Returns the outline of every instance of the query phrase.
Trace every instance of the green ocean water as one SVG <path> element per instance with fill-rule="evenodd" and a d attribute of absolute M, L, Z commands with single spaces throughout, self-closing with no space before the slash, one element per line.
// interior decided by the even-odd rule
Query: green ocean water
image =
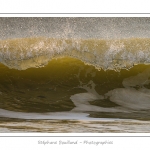
<path fill-rule="evenodd" d="M 57 132 L 55 126 L 59 127 L 61 132 L 102 132 L 100 125 L 104 132 L 149 132 L 148 128 L 150 117 L 149 113 L 150 105 L 150 58 L 149 60 L 150 51 L 149 18 L 58 18 L 0 18 L 1 22 L 0 31 L 1 34 L 0 45 L 0 122 L 1 132 Z M 118 124 L 122 124 L 118 129 L 114 128 Z M 35 127 L 39 124 L 43 124 L 38 129 Z M 48 130 L 50 122 L 52 130 Z M 71 128 L 76 125 L 77 130 Z M 107 124 L 108 130 L 104 129 Z M 130 130 L 130 126 L 134 129 Z M 145 129 L 142 128 L 142 124 Z"/>

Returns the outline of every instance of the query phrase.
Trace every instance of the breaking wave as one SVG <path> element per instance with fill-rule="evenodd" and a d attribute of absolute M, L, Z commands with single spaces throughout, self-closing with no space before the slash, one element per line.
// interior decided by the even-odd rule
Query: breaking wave
<path fill-rule="evenodd" d="M 121 69 L 128 69 L 138 64 L 150 64 L 150 38 L 134 38 L 113 40 L 95 39 L 60 39 L 44 38 L 40 38 L 28 38 L 16 39 L 0 40 L 0 62 L 9 67 L 10 68 L 14 68 L 20 70 L 24 70 L 33 67 L 37 68 L 42 67 L 48 64 L 48 62 L 55 58 L 65 57 L 69 57 L 76 58 L 82 61 L 86 64 L 92 65 L 98 69 L 111 70 L 115 70 L 117 71 Z"/>
<path fill-rule="evenodd" d="M 150 45 L 149 24 L 150 20 L 147 18 L 106 18 L 51 18 L 0 18 L 0 95 L 0 117 L 27 119 L 69 119 L 73 118 L 75 119 L 84 118 L 89 119 L 89 117 L 102 118 L 117 118 L 138 119 L 140 118 L 149 120 L 150 100 Z"/>

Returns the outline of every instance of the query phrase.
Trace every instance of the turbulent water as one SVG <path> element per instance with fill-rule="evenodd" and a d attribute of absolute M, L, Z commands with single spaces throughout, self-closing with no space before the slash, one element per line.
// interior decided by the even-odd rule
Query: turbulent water
<path fill-rule="evenodd" d="M 3 132 L 149 132 L 150 108 L 150 18 L 0 18 L 0 131 Z"/>

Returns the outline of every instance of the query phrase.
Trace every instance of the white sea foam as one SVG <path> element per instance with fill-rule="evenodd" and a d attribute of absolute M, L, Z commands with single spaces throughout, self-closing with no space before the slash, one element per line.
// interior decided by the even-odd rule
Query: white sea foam
<path fill-rule="evenodd" d="M 110 98 L 110 101 L 114 102 L 119 105 L 123 107 L 135 110 L 149 110 L 150 108 L 150 90 L 145 90 L 145 92 L 142 88 L 142 90 L 137 90 L 133 88 L 119 88 L 108 92 L 106 95 L 107 96 Z"/>
<path fill-rule="evenodd" d="M 1 40 L 0 43 L 0 62 L 4 64 L 10 68 L 14 68 L 20 70 L 24 70 L 28 68 L 35 67 L 41 67 L 46 65 L 50 61 L 55 58 L 65 57 L 69 57 L 76 58 L 82 61 L 86 64 L 94 65 L 96 68 L 102 68 L 105 70 L 109 69 L 112 70 L 119 70 L 123 68 L 129 69 L 135 64 L 141 64 L 150 63 L 150 50 L 149 52 L 150 46 L 150 39 L 140 39 L 136 38 L 124 39 L 94 39 L 65 39 L 67 38 L 62 39 L 44 38 L 32 38 Z"/>
<path fill-rule="evenodd" d="M 73 112 L 86 112 L 90 111 L 97 112 L 129 112 L 128 110 L 120 107 L 108 108 L 106 108 L 98 106 L 91 105 L 89 102 L 92 101 L 97 100 L 101 101 L 100 100 L 104 99 L 104 96 L 98 94 L 95 89 L 95 85 L 93 81 L 89 81 L 89 83 L 88 84 L 79 86 L 79 87 L 84 89 L 88 92 L 86 93 L 82 93 L 76 94 L 71 96 L 70 98 L 76 107 L 71 110 Z M 88 86 L 91 85 L 90 87 Z M 81 85 L 81 82 L 80 83 Z"/>
<path fill-rule="evenodd" d="M 149 68 L 144 71 L 135 76 L 134 76 L 124 79 L 122 85 L 123 83 L 124 88 L 120 88 L 114 89 L 110 91 L 103 95 L 100 95 L 96 92 L 94 83 L 91 79 L 88 84 L 84 85 L 83 86 L 81 80 L 80 82 L 81 86 L 79 87 L 84 89 L 88 92 L 86 93 L 82 93 L 73 95 L 70 99 L 71 99 L 76 107 L 71 111 L 82 112 L 90 111 L 99 112 L 130 112 L 144 110 L 149 110 L 150 108 L 150 90 L 143 86 L 149 84 L 150 80 L 149 81 L 150 73 L 150 68 Z M 97 106 L 91 105 L 89 102 L 91 101 L 104 99 L 105 98 L 109 98 L 109 100 L 119 105 L 121 107 L 109 108 L 105 108 Z M 136 87 L 137 86 L 140 88 L 136 89 Z"/>
<path fill-rule="evenodd" d="M 74 119 L 78 120 L 87 119 L 87 116 L 90 114 L 83 113 L 67 112 L 62 112 L 46 113 L 32 113 L 18 112 L 12 111 L 1 109 L 0 110 L 0 116 L 3 117 L 13 118 L 24 119 L 56 119 L 61 120 L 70 119 L 74 120 Z"/>
<path fill-rule="evenodd" d="M 71 110 L 71 112 L 91 112 L 89 111 L 94 112 L 128 112 L 128 111 L 124 109 L 119 107 L 111 108 L 106 108 L 98 106 L 91 105 L 89 102 L 91 101 L 98 100 L 96 96 L 91 93 L 79 93 L 81 94 L 76 94 L 72 96 L 70 97 L 72 98 L 70 98 L 76 107 Z"/>
<path fill-rule="evenodd" d="M 123 86 L 126 88 L 119 88 L 112 90 L 105 94 L 105 96 L 110 98 L 110 100 L 120 105 L 120 106 L 134 110 L 149 110 L 150 108 L 150 90 L 144 87 L 144 85 L 146 85 L 150 83 L 149 76 L 150 78 L 150 68 L 149 68 L 135 76 L 133 76 L 123 80 Z M 138 86 L 138 89 L 134 88 L 137 86 Z"/>

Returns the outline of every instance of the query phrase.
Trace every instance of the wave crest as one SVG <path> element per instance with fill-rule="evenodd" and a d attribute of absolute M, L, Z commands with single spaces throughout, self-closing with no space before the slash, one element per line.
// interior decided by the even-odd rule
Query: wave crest
<path fill-rule="evenodd" d="M 35 67 L 37 68 L 45 66 L 52 59 L 62 57 L 71 57 L 76 58 L 84 62 L 84 63 L 92 65 L 99 69 L 101 68 L 105 70 L 109 69 L 111 70 L 130 69 L 133 65 L 138 64 L 150 64 L 150 39 L 146 38 L 142 39 L 135 38 L 129 39 L 116 39 L 112 40 L 96 39 L 57 39 L 38 37 L 40 38 L 30 38 L 16 39 L 0 40 L 0 62 L 9 67 L 10 68 L 14 68 L 20 70 L 24 70 L 28 68 Z"/>

